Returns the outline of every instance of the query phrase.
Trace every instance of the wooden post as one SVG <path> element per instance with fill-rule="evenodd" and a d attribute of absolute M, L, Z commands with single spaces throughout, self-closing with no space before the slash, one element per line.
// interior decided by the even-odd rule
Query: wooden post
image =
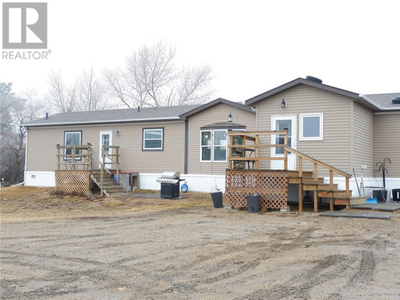
<path fill-rule="evenodd" d="M 101 165 L 101 172 L 100 183 L 101 195 L 103 195 L 103 179 L 104 165 Z"/>
<path fill-rule="evenodd" d="M 317 186 L 314 192 L 314 211 L 317 212 L 318 212 L 318 193 Z"/>
<path fill-rule="evenodd" d="M 350 198 L 349 182 L 349 177 L 346 177 L 346 197 L 349 198 Z"/>
<path fill-rule="evenodd" d="M 286 146 L 287 148 L 288 142 L 288 133 L 286 130 L 286 133 L 284 135 L 284 147 L 285 145 L 284 152 L 284 170 L 287 170 L 288 168 L 288 155 L 287 151 L 288 153 Z"/>
<path fill-rule="evenodd" d="M 101 155 L 102 154 L 101 156 L 103 161 L 103 165 L 105 168 L 106 164 L 106 156 L 104 146 L 101 148 L 102 153 L 101 151 Z"/>
<path fill-rule="evenodd" d="M 72 169 L 75 170 L 75 149 L 77 148 L 73 147 L 71 149 L 72 159 L 71 157 L 72 165 Z"/>
<path fill-rule="evenodd" d="M 242 146 L 245 146 L 246 145 L 246 141 L 245 136 L 240 136 L 240 137 L 242 140 Z M 246 169 L 246 161 L 241 161 L 240 167 L 241 165 L 242 169 Z M 246 157 L 246 153 L 243 147 L 242 157 Z M 248 165 L 249 167 L 249 162 Z"/>
<path fill-rule="evenodd" d="M 334 171 L 330 170 L 330 190 L 333 190 L 333 172 Z"/>
<path fill-rule="evenodd" d="M 230 135 L 229 136 L 228 146 L 231 146 L 233 145 L 233 137 L 234 136 Z M 228 169 L 233 169 L 233 162 L 232 160 L 228 160 Z M 233 148 L 230 148 L 228 147 L 228 157 L 232 157 L 233 152 Z"/>
<path fill-rule="evenodd" d="M 60 162 L 60 149 L 58 145 L 57 146 L 57 158 L 58 166 L 58 170 L 60 170 L 60 165 L 61 167 Z"/>
<path fill-rule="evenodd" d="M 259 159 L 258 161 L 259 153 L 259 136 L 258 133 L 255 137 L 255 141 L 254 158 L 256 159 L 255 164 L 255 169 L 258 170 L 259 168 Z"/>
<path fill-rule="evenodd" d="M 120 181 L 119 178 L 119 147 L 117 147 L 116 150 L 116 166 L 117 180 L 118 185 Z"/>
<path fill-rule="evenodd" d="M 301 177 L 299 184 L 299 213 L 301 213 L 303 209 L 303 194 L 302 183 L 302 179 Z"/>
<path fill-rule="evenodd" d="M 318 179 L 318 174 L 317 163 L 314 163 L 314 181 L 317 181 Z"/>
<path fill-rule="evenodd" d="M 87 164 L 88 162 L 87 166 L 87 169 L 90 170 L 92 169 L 91 160 L 91 148 L 89 147 L 87 151 L 88 151 L 88 155 Z"/>
<path fill-rule="evenodd" d="M 303 177 L 303 169 L 302 171 L 303 166 L 302 162 L 302 158 L 301 156 L 297 157 L 299 158 L 299 177 Z"/>

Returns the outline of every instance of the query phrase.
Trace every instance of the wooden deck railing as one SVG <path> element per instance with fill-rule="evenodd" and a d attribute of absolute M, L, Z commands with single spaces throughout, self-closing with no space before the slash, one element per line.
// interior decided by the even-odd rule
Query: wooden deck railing
<path fill-rule="evenodd" d="M 79 166 L 82 166 L 82 169 L 91 170 L 92 157 L 91 150 L 91 145 L 79 145 L 61 146 L 58 144 L 56 145 L 57 151 L 57 168 L 59 171 L 63 165 L 67 171 L 68 167 L 73 170 L 79 169 Z M 86 153 L 82 152 L 86 151 Z"/>
<path fill-rule="evenodd" d="M 229 139 L 228 142 L 228 169 L 233 169 L 234 163 L 235 161 L 254 162 L 254 169 L 259 169 L 259 162 L 262 161 L 283 160 L 283 169 L 288 170 L 288 153 L 296 155 L 299 159 L 299 177 L 303 177 L 303 159 L 310 161 L 314 165 L 313 174 L 314 181 L 318 182 L 318 166 L 325 168 L 329 171 L 329 178 L 330 190 L 334 190 L 333 175 L 335 173 L 346 178 L 346 197 L 350 197 L 349 179 L 350 179 L 352 175 L 320 161 L 298 151 L 288 146 L 288 131 L 262 131 L 258 132 L 228 132 Z M 261 157 L 260 154 L 260 149 L 265 148 L 277 148 L 279 147 L 283 148 L 284 152 L 282 157 L 275 157 L 267 156 Z M 271 136 L 278 135 L 283 136 L 283 144 L 260 144 L 260 136 L 264 135 Z M 243 156 L 233 156 L 233 148 L 246 149 L 252 149 L 253 158 L 246 156 L 246 151 L 243 151 Z M 242 145 L 233 144 L 234 137 L 242 140 Z M 251 144 L 245 142 L 250 140 Z M 270 143 L 271 138 L 267 139 Z"/>
<path fill-rule="evenodd" d="M 119 157 L 120 157 L 119 150 L 119 146 L 112 146 L 104 145 L 102 150 L 102 154 L 101 161 L 96 156 L 92 155 L 92 146 L 90 143 L 86 145 L 75 145 L 61 146 L 57 143 L 57 167 L 59 171 L 64 165 L 65 170 L 69 169 L 72 170 L 78 170 L 80 165 L 84 170 L 92 170 L 92 163 L 94 162 L 99 164 L 101 172 L 100 184 L 101 194 L 103 194 L 103 182 L 104 172 L 106 172 L 110 175 L 113 175 L 111 171 L 115 169 L 117 177 L 117 181 L 119 184 L 119 174 L 124 171 L 120 168 Z M 108 148 L 113 149 L 110 155 L 106 149 Z M 112 165 L 108 168 L 107 165 Z"/>
<path fill-rule="evenodd" d="M 283 157 L 260 156 L 260 149 L 265 148 L 283 148 L 288 145 L 288 135 L 287 131 L 271 131 L 249 132 L 239 132 L 233 131 L 228 133 L 229 138 L 228 145 L 229 152 L 228 153 L 228 169 L 233 169 L 234 161 L 241 161 L 248 162 L 250 161 L 254 163 L 254 169 L 259 169 L 259 162 L 261 161 L 284 160 L 284 169 L 287 170 L 287 151 L 284 151 Z M 260 144 L 260 136 L 266 136 L 270 136 L 275 135 L 279 135 L 283 136 L 284 142 L 283 144 Z M 243 149 L 243 156 L 234 156 L 234 148 Z M 241 145 L 233 145 L 233 141 L 235 137 L 241 139 L 242 143 Z M 245 150 L 252 150 L 251 155 L 252 153 L 253 157 L 248 157 Z M 252 142 L 252 144 L 248 144 L 246 141 Z"/>

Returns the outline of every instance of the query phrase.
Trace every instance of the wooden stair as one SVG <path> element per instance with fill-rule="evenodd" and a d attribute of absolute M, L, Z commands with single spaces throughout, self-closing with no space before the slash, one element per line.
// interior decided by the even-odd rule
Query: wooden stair
<path fill-rule="evenodd" d="M 299 184 L 299 211 L 302 212 L 302 199 L 304 191 L 310 191 L 314 193 L 314 209 L 317 213 L 318 209 L 318 203 L 320 198 L 330 198 L 330 210 L 334 210 L 334 205 L 341 205 L 350 206 L 351 198 L 351 189 L 348 196 L 346 190 L 338 190 L 338 185 L 336 184 L 331 185 L 324 183 L 324 178 L 313 178 L 313 172 L 305 171 L 302 172 L 302 176 L 299 176 L 300 171 L 289 171 L 289 184 Z"/>
<path fill-rule="evenodd" d="M 115 193 L 123 193 L 124 191 L 122 187 L 115 181 L 114 182 L 113 176 L 109 175 L 107 172 L 103 172 L 103 191 L 105 195 L 110 196 L 110 194 Z M 101 170 L 92 170 L 91 173 L 90 177 L 99 188 L 101 188 Z"/>

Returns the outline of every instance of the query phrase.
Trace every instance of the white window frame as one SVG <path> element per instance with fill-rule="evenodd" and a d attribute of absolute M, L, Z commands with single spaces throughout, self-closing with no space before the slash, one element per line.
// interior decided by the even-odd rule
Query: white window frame
<path fill-rule="evenodd" d="M 203 162 L 210 162 L 212 161 L 213 153 L 212 149 L 213 149 L 212 143 L 213 145 L 213 130 L 209 129 L 211 130 L 201 130 L 200 133 L 200 161 Z M 211 137 L 210 138 L 210 145 L 202 145 L 202 136 L 203 132 L 210 132 Z M 203 151 L 203 148 L 207 148 L 205 147 L 209 147 L 211 148 L 210 153 L 210 160 L 203 160 L 202 155 Z"/>
<path fill-rule="evenodd" d="M 142 146 L 142 150 L 145 151 L 163 151 L 164 149 L 164 128 L 143 128 Z M 157 130 L 161 131 L 161 139 L 153 139 L 145 138 L 146 134 L 146 131 L 155 131 Z M 154 148 L 146 148 L 145 145 L 146 140 L 161 140 L 161 144 L 160 147 Z"/>
<path fill-rule="evenodd" d="M 323 113 L 307 113 L 305 114 L 300 114 L 300 125 L 299 140 L 302 141 L 312 141 L 323 140 L 323 130 L 324 124 L 323 117 Z M 319 117 L 319 130 L 320 128 L 319 136 L 317 137 L 304 137 L 304 134 L 303 129 L 304 131 L 303 121 L 305 117 Z"/>
<path fill-rule="evenodd" d="M 82 131 L 64 131 L 64 145 L 67 146 L 69 146 L 66 144 L 67 138 L 67 134 L 79 134 L 79 136 L 80 144 L 77 145 L 82 145 Z M 75 154 L 81 154 L 81 150 L 79 149 L 77 149 Z M 64 160 L 70 160 L 73 158 L 71 157 L 64 157 Z M 74 159 L 77 160 L 81 160 L 81 157 L 78 157 Z M 65 149 L 64 152 L 65 155 L 67 155 L 67 149 Z M 71 153 L 72 155 L 72 152 Z"/>
<path fill-rule="evenodd" d="M 227 129 L 205 129 L 200 131 L 200 162 L 217 162 L 215 163 L 223 162 L 227 162 L 228 153 L 227 140 L 228 139 L 225 139 L 225 147 L 226 151 L 225 160 L 215 160 L 214 155 L 215 146 L 216 147 L 224 146 L 224 145 L 214 145 L 214 133 L 217 131 L 222 131 L 224 132 L 226 137 L 227 137 Z M 210 132 L 211 134 L 211 145 L 202 145 L 202 133 L 204 132 Z M 203 160 L 202 157 L 202 149 L 205 147 L 211 147 L 210 160 Z"/>

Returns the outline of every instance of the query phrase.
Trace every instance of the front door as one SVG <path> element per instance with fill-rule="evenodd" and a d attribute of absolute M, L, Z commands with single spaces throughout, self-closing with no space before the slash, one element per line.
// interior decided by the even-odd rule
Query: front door
<path fill-rule="evenodd" d="M 100 140 L 99 159 L 102 164 L 103 161 L 103 146 L 111 146 L 112 144 L 112 131 L 101 131 L 100 134 Z M 107 168 L 111 168 L 112 164 L 108 164 L 112 161 L 106 156 L 106 160 L 105 158 L 106 165 L 105 165 Z M 105 150 L 110 156 L 112 153 L 112 149 L 110 148 L 105 148 Z"/>
<path fill-rule="evenodd" d="M 271 129 L 274 131 L 279 131 L 288 130 L 288 146 L 296 150 L 297 132 L 297 119 L 296 115 L 282 115 L 278 116 L 271 116 Z M 288 170 L 296 170 L 296 156 L 289 152 L 288 155 Z M 271 157 L 284 157 L 284 148 L 271 147 Z M 271 160 L 271 169 L 281 170 L 284 169 L 284 160 Z M 284 135 L 271 135 L 271 144 L 284 144 Z"/>

